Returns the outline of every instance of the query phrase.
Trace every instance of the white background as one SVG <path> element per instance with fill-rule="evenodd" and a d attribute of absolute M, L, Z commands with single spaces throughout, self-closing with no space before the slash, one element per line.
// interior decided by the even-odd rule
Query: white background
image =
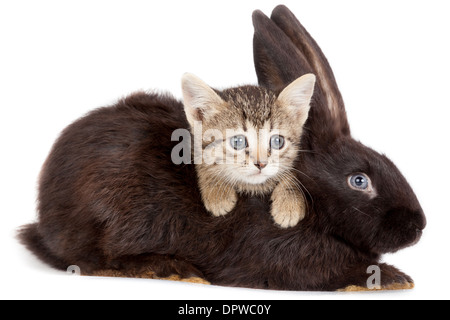
<path fill-rule="evenodd" d="M 284 1 L 319 43 L 333 68 L 345 101 L 353 134 L 364 143 L 388 155 L 398 166 L 414 188 L 428 218 L 428 226 L 421 242 L 417 246 L 383 257 L 385 261 L 395 265 L 413 277 L 417 287 L 410 291 L 355 294 L 299 292 L 279 292 L 206 286 L 154 280 L 71 277 L 47 267 L 19 245 L 14 237 L 17 228 L 34 220 L 37 179 L 41 166 L 60 130 L 93 108 L 113 103 L 119 98 L 139 89 L 169 91 L 181 98 L 180 79 L 183 72 L 192 72 L 217 88 L 257 82 L 253 66 L 251 13 L 258 8 L 269 14 L 279 1 L 56 1 L 0 1 L 0 6 L 0 220 L 0 298 L 51 299 L 224 299 L 386 299 L 449 298 L 448 284 L 450 271 L 449 246 L 450 242 L 449 175 L 449 155 L 450 25 L 448 1 L 346 1 L 302 0 Z"/>

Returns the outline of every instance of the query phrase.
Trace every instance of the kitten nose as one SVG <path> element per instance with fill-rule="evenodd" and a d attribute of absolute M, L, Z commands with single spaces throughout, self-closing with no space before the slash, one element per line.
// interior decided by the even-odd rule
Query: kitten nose
<path fill-rule="evenodd" d="M 267 163 L 260 162 L 258 160 L 258 162 L 253 164 L 260 170 L 264 169 L 267 165 Z"/>

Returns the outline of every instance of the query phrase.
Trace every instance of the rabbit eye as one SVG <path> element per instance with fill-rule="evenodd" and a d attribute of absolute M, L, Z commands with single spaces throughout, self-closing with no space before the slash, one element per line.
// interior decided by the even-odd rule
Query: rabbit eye
<path fill-rule="evenodd" d="M 348 183 L 351 188 L 359 191 L 363 191 L 367 190 L 371 187 L 371 183 L 370 178 L 366 175 L 361 173 L 350 176 L 348 179 Z"/>

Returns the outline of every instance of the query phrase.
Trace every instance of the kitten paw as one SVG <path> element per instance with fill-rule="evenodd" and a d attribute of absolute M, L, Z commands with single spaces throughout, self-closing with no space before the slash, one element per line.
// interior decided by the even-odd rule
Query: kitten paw
<path fill-rule="evenodd" d="M 204 201 L 205 208 L 215 216 L 217 217 L 226 215 L 227 214 L 233 210 L 237 202 L 238 198 L 236 193 L 235 192 L 231 192 L 227 194 L 226 195 L 226 196 L 221 195 L 216 198 L 209 201 Z"/>
<path fill-rule="evenodd" d="M 283 199 L 286 201 L 278 201 L 281 199 L 273 199 L 271 211 L 271 214 L 276 224 L 283 228 L 287 228 L 296 226 L 301 220 L 305 217 L 306 213 L 304 202 L 298 198 L 293 199 Z"/>

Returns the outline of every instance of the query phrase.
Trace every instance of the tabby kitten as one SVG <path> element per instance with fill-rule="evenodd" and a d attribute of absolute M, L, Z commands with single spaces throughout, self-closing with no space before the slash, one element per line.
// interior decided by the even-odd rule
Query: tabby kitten
<path fill-rule="evenodd" d="M 294 162 L 298 155 L 303 126 L 307 119 L 315 83 L 315 76 L 311 74 L 305 75 L 291 83 L 278 96 L 267 89 L 255 86 L 243 86 L 222 91 L 214 90 L 198 78 L 190 74 L 185 74 L 182 80 L 182 85 L 185 112 L 194 138 L 194 158 L 204 207 L 215 216 L 227 215 L 235 206 L 239 194 L 245 193 L 253 195 L 258 195 L 271 193 L 271 213 L 276 224 L 283 228 L 295 226 L 305 215 L 305 200 L 293 168 Z"/>

